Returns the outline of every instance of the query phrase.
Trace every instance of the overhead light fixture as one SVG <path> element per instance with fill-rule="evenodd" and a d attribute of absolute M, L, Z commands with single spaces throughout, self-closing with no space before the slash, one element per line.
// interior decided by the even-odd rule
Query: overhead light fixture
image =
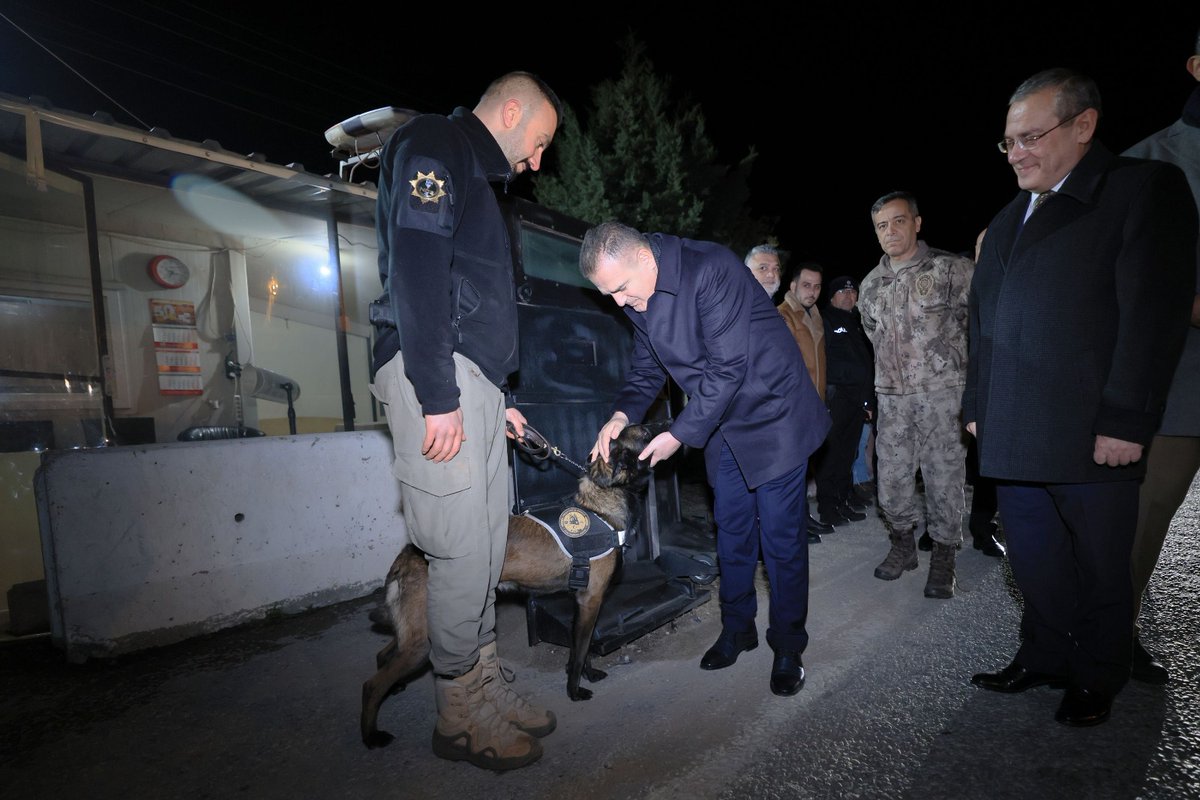
<path fill-rule="evenodd" d="M 325 130 L 325 139 L 335 148 L 334 155 L 359 156 L 381 149 L 389 134 L 419 113 L 413 110 L 393 107 L 382 107 L 349 118 Z"/>

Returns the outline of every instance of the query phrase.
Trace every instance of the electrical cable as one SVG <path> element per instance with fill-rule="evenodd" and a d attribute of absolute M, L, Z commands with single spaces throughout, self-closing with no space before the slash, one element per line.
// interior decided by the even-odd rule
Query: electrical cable
<path fill-rule="evenodd" d="M 0 12 L 0 19 L 2 19 L 60 63 L 82 80 L 119 108 L 141 124 L 146 130 L 150 130 L 151 126 L 125 107 L 118 101 L 94 83 L 22 28 L 6 15 Z"/>

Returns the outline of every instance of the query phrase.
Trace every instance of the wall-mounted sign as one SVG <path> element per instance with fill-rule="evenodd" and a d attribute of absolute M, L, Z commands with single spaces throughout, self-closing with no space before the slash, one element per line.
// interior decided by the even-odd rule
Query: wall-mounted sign
<path fill-rule="evenodd" d="M 165 395 L 202 395 L 203 389 L 194 303 L 152 299 L 149 301 L 160 394 Z"/>

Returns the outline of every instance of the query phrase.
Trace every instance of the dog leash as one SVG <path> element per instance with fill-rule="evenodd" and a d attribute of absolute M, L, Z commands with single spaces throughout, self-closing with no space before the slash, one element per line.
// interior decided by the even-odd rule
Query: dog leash
<path fill-rule="evenodd" d="M 587 472 L 586 468 L 567 457 L 560 448 L 555 445 L 550 444 L 544 436 L 529 424 L 524 425 L 524 436 L 515 437 L 515 429 L 511 422 L 506 422 L 507 430 L 514 435 L 517 446 L 533 458 L 540 461 L 551 457 L 569 464 L 576 469 L 580 476 Z"/>

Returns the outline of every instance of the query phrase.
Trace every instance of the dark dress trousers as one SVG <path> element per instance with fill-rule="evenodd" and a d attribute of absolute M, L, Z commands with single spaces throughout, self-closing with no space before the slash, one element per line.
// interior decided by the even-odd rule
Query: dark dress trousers
<path fill-rule="evenodd" d="M 686 446 L 704 449 L 708 482 L 713 486 L 723 625 L 733 630 L 754 630 L 757 605 L 754 578 L 761 550 L 771 583 L 767 641 L 774 649 L 802 652 L 807 644 L 808 561 L 805 475 L 808 458 L 823 441 L 831 423 L 785 321 L 739 258 L 722 245 L 653 233 L 647 239 L 657 261 L 658 279 L 645 312 L 624 308 L 635 329 L 633 354 L 626 382 L 613 405 L 632 421 L 642 420 L 670 376 L 688 398 L 671 425 L 671 433 Z"/>
<path fill-rule="evenodd" d="M 832 426 L 814 467 L 819 512 L 823 515 L 832 515 L 840 504 L 850 497 L 853 486 L 853 466 L 868 410 L 874 413 L 874 355 L 857 309 L 845 310 L 829 305 L 822 311 L 827 359 L 826 403 L 830 413 Z"/>
<path fill-rule="evenodd" d="M 1148 445 L 1155 433 L 1189 322 L 1197 231 L 1196 208 L 1182 171 L 1168 164 L 1117 157 L 1096 141 L 1056 193 L 1022 225 L 1031 194 L 1022 190 L 989 224 L 973 280 L 970 303 L 970 357 L 963 405 L 964 423 L 976 422 L 980 474 L 998 480 L 998 501 L 1014 575 L 1024 598 L 1023 638 L 1016 660 L 1028 669 L 1066 675 L 1080 687 L 1115 694 L 1129 677 L 1132 641 L 1129 559 L 1137 512 L 1137 484 L 1144 471 L 1144 461 L 1117 468 L 1093 463 L 1097 435 Z"/>

